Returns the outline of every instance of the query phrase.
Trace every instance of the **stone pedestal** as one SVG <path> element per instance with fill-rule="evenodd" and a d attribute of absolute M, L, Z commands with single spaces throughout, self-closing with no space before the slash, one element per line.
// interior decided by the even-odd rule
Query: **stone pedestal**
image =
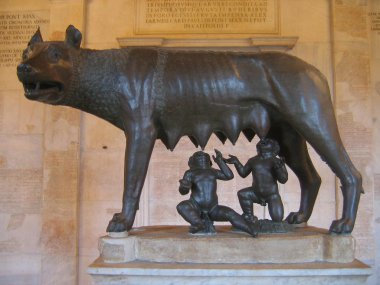
<path fill-rule="evenodd" d="M 262 234 L 256 239 L 244 233 L 234 232 L 228 226 L 216 227 L 218 234 L 214 236 L 195 236 L 187 233 L 189 227 L 179 226 L 160 226 L 152 227 L 138 228 L 130 232 L 129 236 L 123 238 L 105 237 L 100 238 L 99 244 L 100 256 L 88 269 L 96 284 L 240 284 L 302 284 L 363 284 L 371 273 L 371 269 L 366 265 L 354 259 L 355 241 L 350 235 L 331 235 L 325 230 L 311 227 L 297 228 L 295 231 L 283 234 Z"/>

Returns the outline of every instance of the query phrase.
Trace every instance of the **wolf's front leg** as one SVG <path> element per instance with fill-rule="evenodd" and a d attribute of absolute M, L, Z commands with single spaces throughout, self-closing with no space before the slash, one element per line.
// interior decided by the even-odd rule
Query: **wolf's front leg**
<path fill-rule="evenodd" d="M 127 231 L 132 228 L 137 210 L 138 210 L 140 197 L 147 172 L 150 158 L 156 138 L 156 133 L 153 127 L 143 128 L 145 129 L 137 128 L 132 131 L 128 132 L 125 159 L 124 187 L 122 212 L 114 215 L 107 228 L 107 232 L 118 232 Z"/>

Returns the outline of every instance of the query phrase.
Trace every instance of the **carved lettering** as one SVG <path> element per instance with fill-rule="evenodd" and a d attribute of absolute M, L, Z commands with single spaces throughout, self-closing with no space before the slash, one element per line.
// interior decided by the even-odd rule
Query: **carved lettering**
<path fill-rule="evenodd" d="M 380 12 L 378 11 L 371 11 L 373 12 L 369 12 L 368 14 L 370 18 L 370 21 L 371 31 L 376 32 L 377 35 L 380 35 Z"/>
<path fill-rule="evenodd" d="M 278 33 L 278 9 L 277 0 L 140 0 L 136 1 L 137 12 L 136 25 L 136 34 L 169 33 Z"/>
<path fill-rule="evenodd" d="M 39 213 L 41 208 L 42 172 L 41 170 L 15 169 L 0 169 L 0 189 L 7 189 L 7 191 L 0 191 L 0 205 L 1 209 L 0 212 L 5 213 L 28 213 L 32 214 Z"/>

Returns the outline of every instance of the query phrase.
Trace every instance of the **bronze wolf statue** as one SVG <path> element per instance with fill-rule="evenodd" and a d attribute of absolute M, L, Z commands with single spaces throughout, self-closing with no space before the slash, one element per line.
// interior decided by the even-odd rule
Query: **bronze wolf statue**
<path fill-rule="evenodd" d="M 346 152 L 339 135 L 328 86 L 326 79 L 315 67 L 293 56 L 282 53 L 272 53 L 189 51 L 139 47 L 109 50 L 92 50 L 80 48 L 82 34 L 75 27 L 69 26 L 66 31 L 66 39 L 61 42 L 44 42 L 38 29 L 30 41 L 17 68 L 18 79 L 23 83 L 26 98 L 50 104 L 71 106 L 102 118 L 124 131 L 127 137 L 125 163 L 125 181 L 122 212 L 115 214 L 108 226 L 108 231 L 123 231 L 131 229 L 138 208 L 139 200 L 155 140 L 160 138 L 168 149 L 173 150 L 182 136 L 188 136 L 195 145 L 204 148 L 212 132 L 223 142 L 228 139 L 234 144 L 242 131 L 249 141 L 256 135 L 262 138 L 271 138 L 278 141 L 281 149 L 280 154 L 299 179 L 301 190 L 301 199 L 299 211 L 290 213 L 286 220 L 290 223 L 305 223 L 311 215 L 321 181 L 309 157 L 306 142 L 310 144 L 338 177 L 341 181 L 344 200 L 342 218 L 333 222 L 329 230 L 338 233 L 348 233 L 353 230 L 362 188 L 361 175 L 355 168 Z"/>

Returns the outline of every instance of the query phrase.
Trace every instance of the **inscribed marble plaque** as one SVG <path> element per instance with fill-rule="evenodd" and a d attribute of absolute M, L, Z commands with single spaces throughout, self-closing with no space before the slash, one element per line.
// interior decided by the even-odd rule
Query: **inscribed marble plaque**
<path fill-rule="evenodd" d="M 244 34 L 248 33 L 253 34 L 275 34 L 279 33 L 279 11 L 278 0 L 135 0 L 136 7 L 135 34 L 186 34 L 209 33 L 227 34 L 234 33 Z"/>
<path fill-rule="evenodd" d="M 370 23 L 371 31 L 375 31 L 379 36 L 380 34 L 380 11 L 372 11 L 367 14 L 370 16 Z"/>
<path fill-rule="evenodd" d="M 368 13 L 370 25 L 370 27 L 373 37 L 372 36 L 373 51 L 373 55 L 375 59 L 380 59 L 380 10 L 373 10 Z M 380 85 L 378 85 L 376 90 L 380 90 Z"/>

